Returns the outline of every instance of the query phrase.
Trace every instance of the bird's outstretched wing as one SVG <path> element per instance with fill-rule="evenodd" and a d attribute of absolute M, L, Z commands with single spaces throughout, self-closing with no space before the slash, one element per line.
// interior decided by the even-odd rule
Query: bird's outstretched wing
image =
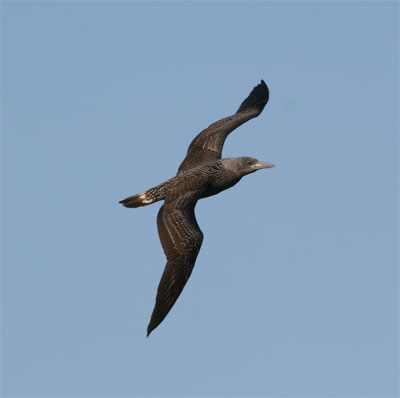
<path fill-rule="evenodd" d="M 203 240 L 203 235 L 197 223 L 194 212 L 194 208 L 202 192 L 198 191 L 194 191 L 184 193 L 170 202 L 166 197 L 166 203 L 160 208 L 157 219 L 158 230 L 161 243 L 167 259 L 167 263 L 160 281 L 158 288 L 155 306 L 147 330 L 147 336 L 162 322 L 177 300 L 190 276 Z"/>
<path fill-rule="evenodd" d="M 207 128 L 198 134 L 190 144 L 186 157 L 178 169 L 178 173 L 200 165 L 208 161 L 217 160 L 221 158 L 222 149 L 226 138 L 231 132 L 242 124 L 253 118 L 258 116 L 262 111 L 267 103 L 269 98 L 269 91 L 265 82 L 261 79 L 261 83 L 254 87 L 248 97 L 244 100 L 235 114 L 220 120 L 212 124 Z"/>

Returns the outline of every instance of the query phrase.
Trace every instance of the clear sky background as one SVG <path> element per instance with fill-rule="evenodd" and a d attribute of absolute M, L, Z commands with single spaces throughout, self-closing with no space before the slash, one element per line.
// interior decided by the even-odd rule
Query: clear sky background
<path fill-rule="evenodd" d="M 2 29 L 2 393 L 4 397 L 264 396 L 269 397 L 394 397 L 398 392 L 398 261 L 397 242 L 399 90 L 398 59 L 398 2 L 121 2 L 72 1 L 68 2 L 2 1 Z M 212 122 L 233 113 L 261 78 L 270 87 L 270 101 L 261 116 L 240 127 L 226 140 L 224 157 L 249 155 L 278 166 L 246 177 L 234 188 L 198 203 L 196 213 L 205 238 L 192 276 L 168 318 L 146 339 L 146 332 L 165 258 L 157 236 L 156 217 L 160 204 L 138 209 L 124 209 L 117 201 L 151 187 L 174 175 L 193 137 Z"/>

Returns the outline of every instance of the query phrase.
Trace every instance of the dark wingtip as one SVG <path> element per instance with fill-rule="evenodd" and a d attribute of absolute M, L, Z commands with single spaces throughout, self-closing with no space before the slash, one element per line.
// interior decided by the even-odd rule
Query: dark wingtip
<path fill-rule="evenodd" d="M 151 325 L 149 324 L 147 329 L 147 333 L 146 337 L 150 337 L 149 336 L 151 333 L 155 328 L 156 327 L 151 327 Z"/>
<path fill-rule="evenodd" d="M 239 108 L 237 112 L 246 111 L 250 109 L 255 109 L 259 112 L 257 114 L 261 113 L 261 112 L 267 103 L 269 99 L 269 90 L 267 85 L 264 80 L 260 80 L 262 81 L 256 86 L 253 89 L 246 99 L 242 103 Z"/>

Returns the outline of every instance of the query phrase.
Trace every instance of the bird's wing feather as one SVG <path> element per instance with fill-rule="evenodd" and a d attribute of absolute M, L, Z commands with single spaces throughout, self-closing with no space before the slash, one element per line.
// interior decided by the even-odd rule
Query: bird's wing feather
<path fill-rule="evenodd" d="M 170 202 L 166 198 L 166 203 L 160 208 L 157 219 L 158 230 L 161 243 L 167 258 L 167 263 L 160 281 L 158 288 L 155 305 L 147 331 L 147 335 L 161 323 L 175 303 L 190 276 L 203 240 L 203 235 L 197 223 L 194 212 L 195 205 L 201 194 L 199 190 L 184 193 Z"/>
<path fill-rule="evenodd" d="M 222 119 L 212 124 L 207 128 L 198 134 L 190 144 L 186 157 L 179 168 L 178 173 L 200 165 L 208 161 L 217 160 L 221 158 L 222 149 L 226 138 L 231 132 L 242 124 L 253 118 L 258 116 L 262 111 L 267 103 L 269 98 L 269 91 L 267 86 L 263 80 L 251 91 L 248 97 L 244 100 L 235 114 Z"/>

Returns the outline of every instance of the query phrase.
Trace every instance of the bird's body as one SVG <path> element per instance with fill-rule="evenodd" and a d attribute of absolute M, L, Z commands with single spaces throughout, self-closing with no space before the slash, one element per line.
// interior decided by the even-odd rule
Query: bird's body
<path fill-rule="evenodd" d="M 147 205 L 164 199 L 164 205 L 160 208 L 157 218 L 158 231 L 163 249 L 167 258 L 167 263 L 159 285 L 154 310 L 147 331 L 147 335 L 160 324 L 177 300 L 191 273 L 203 240 L 203 235 L 197 223 L 194 213 L 194 209 L 198 200 L 218 193 L 235 185 L 243 176 L 263 168 L 273 167 L 273 164 L 265 163 L 249 157 L 229 158 L 221 159 L 222 147 L 228 134 L 246 121 L 259 115 L 268 101 L 269 95 L 268 88 L 263 81 L 251 91 L 236 113 L 213 124 L 196 136 L 189 147 L 187 155 L 179 168 L 176 176 L 161 184 L 142 193 L 132 196 L 120 201 L 124 206 L 133 208 Z"/>

